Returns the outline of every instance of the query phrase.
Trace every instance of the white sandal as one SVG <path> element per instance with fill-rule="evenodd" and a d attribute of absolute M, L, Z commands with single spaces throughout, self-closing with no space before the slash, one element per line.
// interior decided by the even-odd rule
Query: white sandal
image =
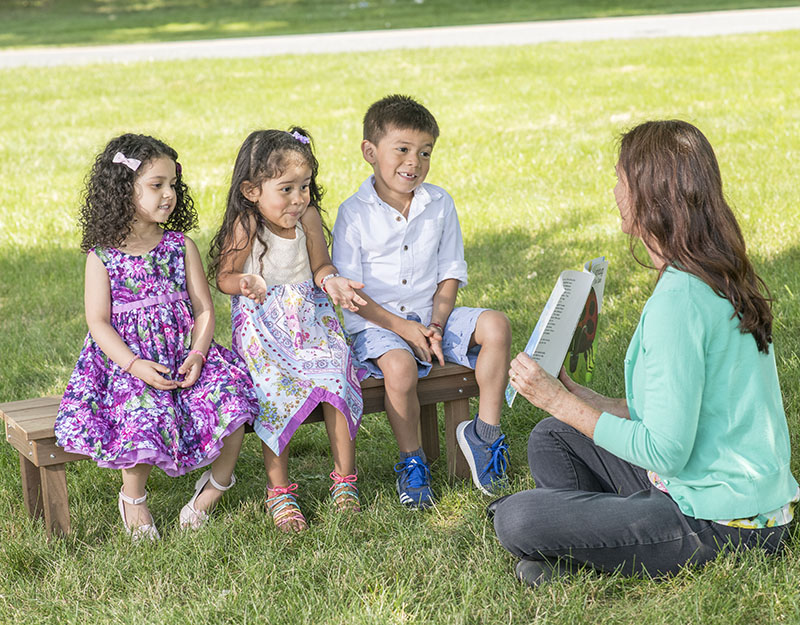
<path fill-rule="evenodd" d="M 194 505 L 197 498 L 209 482 L 216 489 L 222 492 L 229 490 L 236 482 L 236 478 L 234 474 L 231 475 L 231 483 L 227 486 L 223 486 L 216 482 L 213 476 L 211 468 L 202 474 L 195 484 L 195 490 L 194 494 L 187 504 L 182 509 L 179 516 L 180 524 L 181 529 L 198 529 L 209 519 L 209 513 L 203 510 L 199 511 L 195 509 Z"/>
<path fill-rule="evenodd" d="M 126 531 L 133 541 L 147 540 L 156 541 L 160 539 L 160 535 L 154 524 L 148 524 L 142 525 L 132 528 L 128 525 L 124 505 L 126 503 L 130 505 L 137 505 L 145 502 L 147 498 L 147 493 L 139 498 L 133 498 L 128 496 L 120 489 L 118 501 L 119 509 L 122 521 Z"/>

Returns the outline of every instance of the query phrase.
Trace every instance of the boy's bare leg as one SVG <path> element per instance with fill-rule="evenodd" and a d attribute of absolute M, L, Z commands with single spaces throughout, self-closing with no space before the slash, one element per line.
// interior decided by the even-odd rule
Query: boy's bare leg
<path fill-rule="evenodd" d="M 385 393 L 385 409 L 400 452 L 413 452 L 420 448 L 419 432 L 420 408 L 417 393 L 417 384 L 418 376 L 416 360 L 410 353 L 402 349 L 395 349 L 387 352 L 376 361 L 384 375 Z"/>
<path fill-rule="evenodd" d="M 399 448 L 400 461 L 395 467 L 396 477 L 396 488 L 400 503 L 410 509 L 422 509 L 430 507 L 434 502 L 434 496 L 430 487 L 430 473 L 424 452 L 421 448 L 419 435 L 420 409 L 418 397 L 416 392 L 418 376 L 416 360 L 410 353 L 402 349 L 388 351 L 376 361 L 384 374 L 385 392 L 385 409 Z"/>
<path fill-rule="evenodd" d="M 509 321 L 504 313 L 488 309 L 478 317 L 475 330 L 469 346 L 480 345 L 481 349 L 478 356 L 475 369 L 476 380 L 480 390 L 479 405 L 479 419 L 490 425 L 499 425 L 504 393 L 507 384 L 510 359 L 511 331 Z"/>
<path fill-rule="evenodd" d="M 470 346 L 480 344 L 481 348 L 476 364 L 475 373 L 480 392 L 478 418 L 463 422 L 456 427 L 456 438 L 470 468 L 474 485 L 485 494 L 492 496 L 507 486 L 506 469 L 508 460 L 506 444 L 500 428 L 500 416 L 510 357 L 510 325 L 506 316 L 498 311 L 484 311 L 478 318 Z"/>

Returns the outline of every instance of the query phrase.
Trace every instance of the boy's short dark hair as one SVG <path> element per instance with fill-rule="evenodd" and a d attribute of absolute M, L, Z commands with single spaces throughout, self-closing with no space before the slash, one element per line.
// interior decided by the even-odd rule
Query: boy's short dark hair
<path fill-rule="evenodd" d="M 389 125 L 401 129 L 410 129 L 428 133 L 436 140 L 439 135 L 439 127 L 434 117 L 427 108 L 409 96 L 394 94 L 385 97 L 371 105 L 366 112 L 363 122 L 363 138 L 376 145 L 386 132 Z"/>

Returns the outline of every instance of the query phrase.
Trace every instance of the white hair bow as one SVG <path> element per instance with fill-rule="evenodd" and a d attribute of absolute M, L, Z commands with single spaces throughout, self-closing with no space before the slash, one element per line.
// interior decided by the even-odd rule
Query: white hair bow
<path fill-rule="evenodd" d="M 135 172 L 141 166 L 141 161 L 137 159 L 132 158 L 128 158 L 121 152 L 117 152 L 113 158 L 113 163 L 122 163 L 130 169 Z"/>

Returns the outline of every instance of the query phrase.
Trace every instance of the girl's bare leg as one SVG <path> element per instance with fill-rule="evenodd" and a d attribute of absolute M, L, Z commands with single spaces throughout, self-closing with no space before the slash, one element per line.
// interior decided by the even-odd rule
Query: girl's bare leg
<path fill-rule="evenodd" d="M 334 481 L 330 492 L 334 503 L 340 511 L 350 511 L 357 512 L 361 509 L 355 477 L 356 472 L 355 461 L 355 441 L 351 439 L 347 420 L 343 413 L 329 404 L 323 402 L 322 406 L 326 428 L 330 443 L 334 464 L 334 471 L 338 476 L 331 474 Z"/>
<path fill-rule="evenodd" d="M 212 477 L 221 487 L 230 485 L 235 465 L 238 459 L 244 436 L 244 425 L 223 439 L 223 446 L 219 456 L 214 461 L 211 466 Z M 214 508 L 222 496 L 223 492 L 214 487 L 209 481 L 195 501 L 194 508 L 199 511 L 210 511 Z"/>
<path fill-rule="evenodd" d="M 322 406 L 327 434 L 330 442 L 334 465 L 334 469 L 340 476 L 347 476 L 355 473 L 355 441 L 351 439 L 347 420 L 343 413 L 330 404 L 323 403 Z"/>
<path fill-rule="evenodd" d="M 128 469 L 122 469 L 122 492 L 127 496 L 134 499 L 142 498 L 145 494 L 145 486 L 154 465 L 146 464 L 140 464 Z M 132 504 L 124 503 L 125 516 L 128 526 L 132 529 L 140 526 L 153 524 L 153 520 L 146 501 L 139 504 Z"/>
<path fill-rule="evenodd" d="M 266 470 L 268 483 L 267 488 L 267 499 L 281 495 L 274 489 L 281 488 L 285 488 L 289 486 L 288 468 L 288 445 L 278 457 L 266 444 L 262 443 L 262 453 Z M 275 523 L 281 531 L 301 531 L 307 528 L 307 523 L 300 512 L 299 507 L 297 507 L 297 514 L 284 524 Z M 271 514 L 272 509 L 268 508 Z M 273 518 L 276 518 L 273 513 Z"/>

